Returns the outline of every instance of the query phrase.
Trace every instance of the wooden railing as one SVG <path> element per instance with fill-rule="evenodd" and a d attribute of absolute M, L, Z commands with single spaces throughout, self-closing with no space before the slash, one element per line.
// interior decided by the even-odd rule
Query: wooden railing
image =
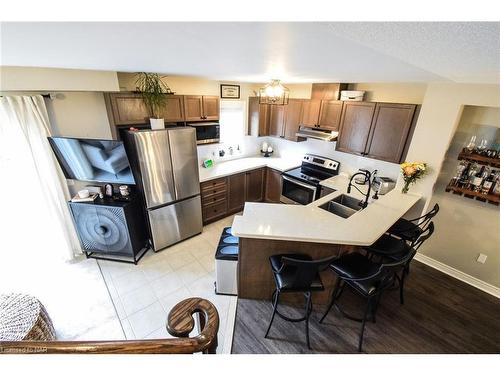
<path fill-rule="evenodd" d="M 0 353 L 9 354 L 38 354 L 42 353 L 61 354 L 82 354 L 86 353 L 99 354 L 189 354 L 200 352 L 207 354 L 215 354 L 217 346 L 217 336 L 219 325 L 219 317 L 215 306 L 207 300 L 200 298 L 188 298 L 175 305 L 168 315 L 167 324 L 167 330 L 174 338 L 147 340 L 99 341 L 0 341 Z M 195 326 L 194 314 L 199 313 L 200 327 L 200 332 L 197 336 L 189 337 Z"/>

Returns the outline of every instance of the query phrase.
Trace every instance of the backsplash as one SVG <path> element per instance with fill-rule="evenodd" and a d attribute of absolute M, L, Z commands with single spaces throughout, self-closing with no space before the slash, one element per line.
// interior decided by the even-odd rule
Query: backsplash
<path fill-rule="evenodd" d="M 275 154 L 277 156 L 288 158 L 300 158 L 306 153 L 315 154 L 331 158 L 341 163 L 340 172 L 351 174 L 362 168 L 372 171 L 378 169 L 378 175 L 392 178 L 397 180 L 399 173 L 399 165 L 397 164 L 372 159 L 341 152 L 335 151 L 335 142 L 327 142 L 313 139 L 309 139 L 303 142 L 295 142 L 273 137 L 266 137 L 266 141 L 274 148 Z"/>
<path fill-rule="evenodd" d="M 227 143 L 222 143 L 203 145 L 199 145 L 197 148 L 200 165 L 205 159 L 212 159 L 216 162 L 221 162 L 239 158 L 260 155 L 260 145 L 263 139 L 251 136 L 245 136 L 238 141 Z M 224 150 L 224 156 L 219 156 L 219 151 Z"/>

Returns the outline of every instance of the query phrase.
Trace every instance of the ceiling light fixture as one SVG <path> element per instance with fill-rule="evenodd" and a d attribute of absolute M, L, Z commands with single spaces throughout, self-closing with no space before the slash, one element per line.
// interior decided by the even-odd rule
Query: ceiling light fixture
<path fill-rule="evenodd" d="M 259 104 L 282 105 L 287 105 L 289 100 L 289 94 L 290 90 L 286 87 L 282 85 L 278 79 L 274 79 L 264 87 L 259 89 Z"/>

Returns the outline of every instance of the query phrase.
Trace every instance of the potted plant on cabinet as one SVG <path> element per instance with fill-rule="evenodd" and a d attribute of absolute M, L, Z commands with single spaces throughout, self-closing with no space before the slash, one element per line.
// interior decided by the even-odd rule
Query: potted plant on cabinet
<path fill-rule="evenodd" d="M 165 128 L 164 119 L 160 117 L 162 108 L 165 104 L 166 99 L 165 94 L 170 94 L 171 92 L 170 88 L 161 79 L 162 77 L 156 73 L 138 72 L 136 75 L 136 83 L 137 89 L 141 94 L 151 116 L 150 121 L 152 129 L 161 129 Z"/>

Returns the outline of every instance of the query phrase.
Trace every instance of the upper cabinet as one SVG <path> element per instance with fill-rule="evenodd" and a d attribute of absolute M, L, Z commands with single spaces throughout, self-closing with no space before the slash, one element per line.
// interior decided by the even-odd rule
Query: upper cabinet
<path fill-rule="evenodd" d="M 270 114 L 271 110 L 269 105 L 265 104 L 259 104 L 259 97 L 249 97 L 248 114 L 248 134 L 258 136 L 265 136 L 269 135 L 269 128 Z"/>
<path fill-rule="evenodd" d="M 320 100 L 313 99 L 303 101 L 303 109 L 300 121 L 301 125 L 320 128 L 327 130 L 338 130 L 340 125 L 340 120 L 343 106 L 343 102 L 338 100 Z"/>
<path fill-rule="evenodd" d="M 290 99 L 289 102 L 284 111 L 284 126 L 283 130 L 282 137 L 288 140 L 298 141 L 298 137 L 296 135 L 299 129 L 302 111 L 303 111 L 303 100 L 297 99 Z"/>
<path fill-rule="evenodd" d="M 219 98 L 218 96 L 184 95 L 185 121 L 214 121 L 219 120 L 219 110 L 220 112 Z"/>
<path fill-rule="evenodd" d="M 303 109 L 301 118 L 300 123 L 306 126 L 317 127 L 319 122 L 319 115 L 321 107 L 321 100 L 305 100 L 303 104 Z"/>
<path fill-rule="evenodd" d="M 132 93 L 105 93 L 105 99 L 111 123 L 116 126 L 121 125 L 129 125 L 144 124 L 149 122 L 150 114 L 140 94 Z"/>
<path fill-rule="evenodd" d="M 318 127 L 330 130 L 338 131 L 340 127 L 340 123 L 343 105 L 343 102 L 338 100 L 321 100 L 321 106 L 319 116 Z"/>
<path fill-rule="evenodd" d="M 339 137 L 337 141 L 336 150 L 341 151 L 348 152 L 364 156 L 367 142 L 370 132 L 371 123 L 373 118 L 373 114 L 375 110 L 376 103 L 372 102 L 344 102 L 344 108 L 341 119 L 341 124 Z"/>
<path fill-rule="evenodd" d="M 416 105 L 410 104 L 377 103 L 366 152 L 366 156 L 377 159 L 392 162 L 400 162 L 402 158 L 405 147 L 409 140 L 409 136 L 416 108 Z"/>
<path fill-rule="evenodd" d="M 302 105 L 304 100 L 298 99 L 290 99 L 288 105 L 270 105 L 269 126 L 267 135 L 279 137 L 294 141 L 298 140 L 296 134 L 300 125 L 301 116 L 303 109 Z"/>
<path fill-rule="evenodd" d="M 164 107 L 160 114 L 165 120 L 165 122 L 180 122 L 184 121 L 184 114 L 183 95 L 166 95 L 166 98 Z"/>
<path fill-rule="evenodd" d="M 204 119 L 208 121 L 215 121 L 219 120 L 220 112 L 220 100 L 218 96 L 203 96 L 203 111 Z"/>
<path fill-rule="evenodd" d="M 340 132 L 337 143 L 336 150 L 346 152 L 395 163 L 401 162 L 410 140 L 411 129 L 416 119 L 415 113 L 417 106 L 412 104 L 381 103 L 363 102 L 345 102 L 342 114 Z"/>
<path fill-rule="evenodd" d="M 285 106 L 279 105 L 270 105 L 270 111 L 268 133 L 267 135 L 279 137 L 283 136 Z"/>
<path fill-rule="evenodd" d="M 166 123 L 175 123 L 187 121 L 219 121 L 220 105 L 218 96 L 175 95 L 165 94 L 165 102 L 159 113 Z M 114 137 L 117 137 L 116 126 L 128 126 L 149 124 L 149 119 L 151 115 L 148 110 L 140 93 L 130 92 L 115 92 L 111 93 L 104 93 L 105 101 L 112 132 Z"/>

